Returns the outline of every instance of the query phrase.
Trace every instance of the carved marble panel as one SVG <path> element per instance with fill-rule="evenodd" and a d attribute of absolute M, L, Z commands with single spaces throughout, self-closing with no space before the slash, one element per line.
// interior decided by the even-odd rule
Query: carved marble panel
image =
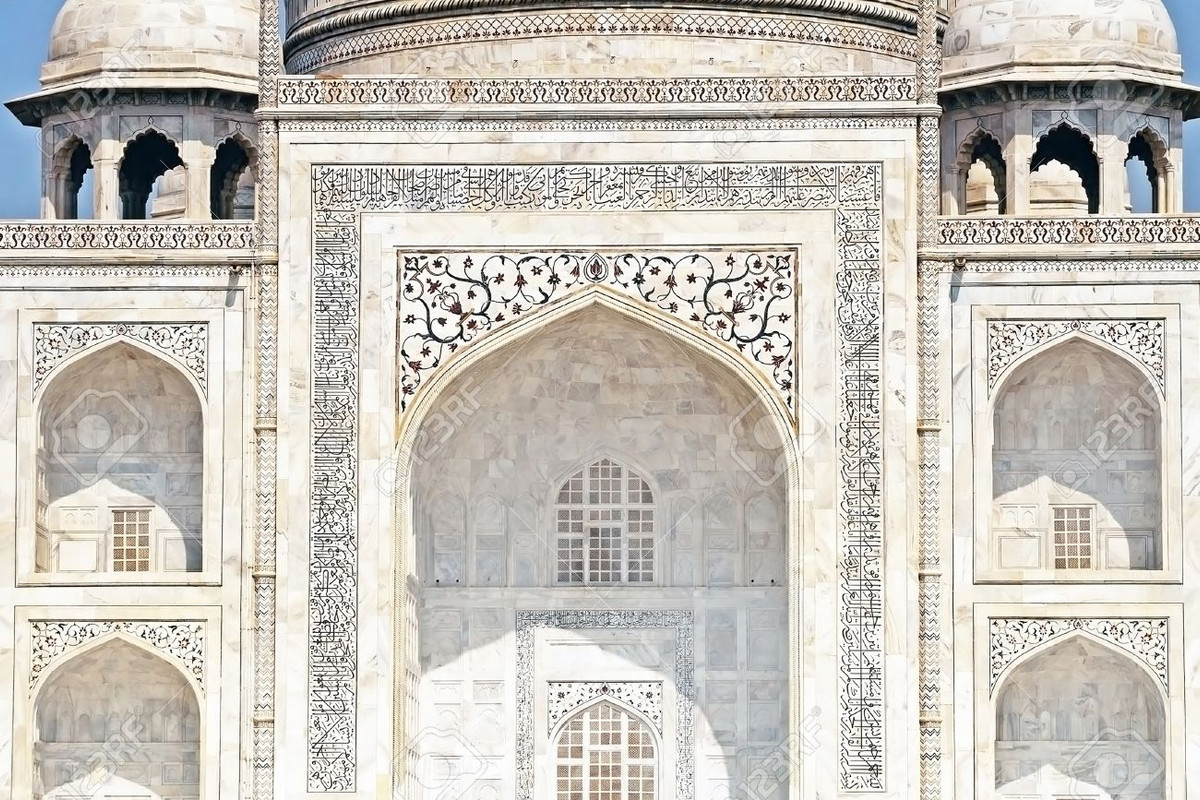
<path fill-rule="evenodd" d="M 1121 649 L 1145 664 L 1158 678 L 1164 689 L 1169 689 L 1168 658 L 1168 618 L 991 618 L 989 625 L 989 689 L 994 692 L 999 678 L 1006 668 L 1022 655 L 1047 642 L 1080 631 L 1088 633 Z"/>
<path fill-rule="evenodd" d="M 31 694 L 43 672 L 61 658 L 69 657 L 72 651 L 92 640 L 114 633 L 122 633 L 144 641 L 154 648 L 174 657 L 182 662 L 201 688 L 205 685 L 205 622 L 122 621 L 33 621 L 31 625 L 31 664 L 29 676 L 29 689 Z"/>
<path fill-rule="evenodd" d="M 208 389 L 208 324 L 204 322 L 190 323 L 64 323 L 34 323 L 34 348 L 33 391 L 35 395 L 58 365 L 75 354 L 111 340 L 121 338 L 139 343 L 159 352 L 191 374 L 206 396 Z"/>
<path fill-rule="evenodd" d="M 989 320 L 988 325 L 988 392 L 994 391 L 1011 364 L 1019 360 L 1025 354 L 1046 344 L 1074 334 L 1080 334 L 1111 345 L 1126 353 L 1134 360 L 1143 365 L 1154 378 L 1160 391 L 1165 393 L 1166 323 L 1163 319 L 1044 319 L 1040 320 Z"/>

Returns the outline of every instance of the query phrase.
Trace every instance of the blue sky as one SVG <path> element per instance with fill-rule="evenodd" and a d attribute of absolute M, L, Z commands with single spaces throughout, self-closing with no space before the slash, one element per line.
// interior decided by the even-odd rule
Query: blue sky
<path fill-rule="evenodd" d="M 37 90 L 40 66 L 45 57 L 49 31 L 61 0 L 18 0 L 4 4 L 3 24 L 0 28 L 0 99 L 11 99 Z M 40 158 L 38 154 L 35 131 L 21 126 L 6 110 L 0 110 L 0 153 L 4 154 L 0 164 L 0 218 L 34 218 L 38 216 Z M 1189 82 L 1200 85 L 1200 4 L 1193 0 L 1165 0 L 1179 32 Z M 1186 205 L 1189 210 L 1200 211 L 1200 120 L 1189 124 L 1185 159 Z"/>

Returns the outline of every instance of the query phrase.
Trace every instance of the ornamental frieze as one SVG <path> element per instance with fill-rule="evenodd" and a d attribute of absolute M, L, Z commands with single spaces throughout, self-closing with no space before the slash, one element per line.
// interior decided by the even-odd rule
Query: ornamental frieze
<path fill-rule="evenodd" d="M 1159 390 L 1165 391 L 1166 323 L 1161 319 L 1045 319 L 1041 320 L 988 320 L 988 383 L 989 393 L 995 390 L 1010 366 L 1024 355 L 1049 343 L 1077 334 L 1108 344 L 1127 354 L 1143 366 L 1154 379 Z"/>
<path fill-rule="evenodd" d="M 180 323 L 34 323 L 34 342 L 33 391 L 34 395 L 62 362 L 83 351 L 112 340 L 125 339 L 139 343 L 162 354 L 191 374 L 204 394 L 208 392 L 208 324 L 204 322 Z"/>

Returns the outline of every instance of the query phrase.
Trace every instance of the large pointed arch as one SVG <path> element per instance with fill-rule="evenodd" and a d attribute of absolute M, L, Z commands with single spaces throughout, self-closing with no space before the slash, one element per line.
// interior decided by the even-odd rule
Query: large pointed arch
<path fill-rule="evenodd" d="M 801 455 L 798 450 L 794 422 L 787 409 L 760 374 L 738 354 L 655 310 L 633 302 L 602 286 L 594 286 L 561 302 L 532 313 L 461 350 L 417 394 L 402 420 L 394 457 L 394 483 L 391 494 L 394 505 L 394 542 L 406 542 L 412 535 L 411 511 L 403 507 L 411 494 L 413 461 L 420 445 L 420 432 L 424 421 L 436 409 L 439 397 L 462 376 L 469 374 L 492 355 L 552 324 L 594 305 L 602 306 L 666 335 L 684 347 L 721 365 L 761 401 L 786 452 L 784 467 L 788 497 L 801 497 Z M 797 553 L 800 524 L 798 510 L 790 503 L 788 527 L 788 554 Z M 416 554 L 397 552 L 398 572 L 409 573 Z"/>
<path fill-rule="evenodd" d="M 460 350 L 415 395 L 401 419 L 395 456 L 395 480 L 393 492 L 392 585 L 396 616 L 390 630 L 394 631 L 393 735 L 397 753 L 402 753 L 406 726 L 415 724 L 413 687 L 416 683 L 405 667 L 416 659 L 413 638 L 417 630 L 411 618 L 416 606 L 409 577 L 418 561 L 412 503 L 422 425 L 435 414 L 443 397 L 452 397 L 459 380 L 480 369 L 490 358 L 542 330 L 596 306 L 664 336 L 702 360 L 712 363 L 756 399 L 775 437 L 788 454 L 780 476 L 789 497 L 800 497 L 801 469 L 794 424 L 786 406 L 756 368 L 730 348 L 664 314 L 602 286 L 592 286 L 568 298 L 530 313 Z M 800 510 L 796 502 L 785 505 L 787 562 L 787 623 L 790 629 L 788 641 L 797 641 L 802 624 L 798 558 L 803 549 Z M 801 663 L 791 646 L 783 657 L 788 683 L 799 691 Z M 637 459 L 627 460 L 619 451 L 611 451 L 625 462 L 637 468 Z M 397 761 L 399 773 L 406 768 L 403 757 Z M 406 777 L 398 773 L 396 783 L 403 787 Z"/>
<path fill-rule="evenodd" d="M 694 346 L 728 366 L 762 396 L 772 398 L 772 406 L 781 410 L 790 430 L 795 426 L 795 411 L 789 407 L 789 401 L 781 395 L 783 390 L 766 379 L 764 372 L 736 348 L 689 325 L 648 303 L 639 302 L 605 284 L 594 283 L 556 302 L 550 302 L 513 318 L 497 327 L 466 342 L 447 358 L 417 387 L 412 396 L 402 398 L 403 417 L 420 418 L 418 410 L 422 397 L 427 398 L 438 393 L 437 385 L 445 385 L 448 376 L 462 372 L 462 361 L 476 361 L 509 341 L 589 304 L 600 303 L 669 335 L 677 341 Z M 794 379 L 789 391 L 796 396 Z"/>

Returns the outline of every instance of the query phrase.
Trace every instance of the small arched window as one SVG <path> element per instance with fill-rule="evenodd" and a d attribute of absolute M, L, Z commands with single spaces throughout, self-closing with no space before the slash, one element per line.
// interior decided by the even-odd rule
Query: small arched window
<path fill-rule="evenodd" d="M 648 584 L 654 582 L 655 562 L 655 518 L 654 497 L 648 483 L 633 471 L 609 459 L 603 459 L 578 472 L 562 485 L 557 496 L 556 521 L 556 561 L 555 582 L 560 585 L 613 584 Z"/>
<path fill-rule="evenodd" d="M 579 712 L 564 725 L 556 742 L 556 800 L 654 800 L 656 796 L 656 755 L 654 738 L 648 726 L 633 715 L 609 702 L 602 702 Z"/>

